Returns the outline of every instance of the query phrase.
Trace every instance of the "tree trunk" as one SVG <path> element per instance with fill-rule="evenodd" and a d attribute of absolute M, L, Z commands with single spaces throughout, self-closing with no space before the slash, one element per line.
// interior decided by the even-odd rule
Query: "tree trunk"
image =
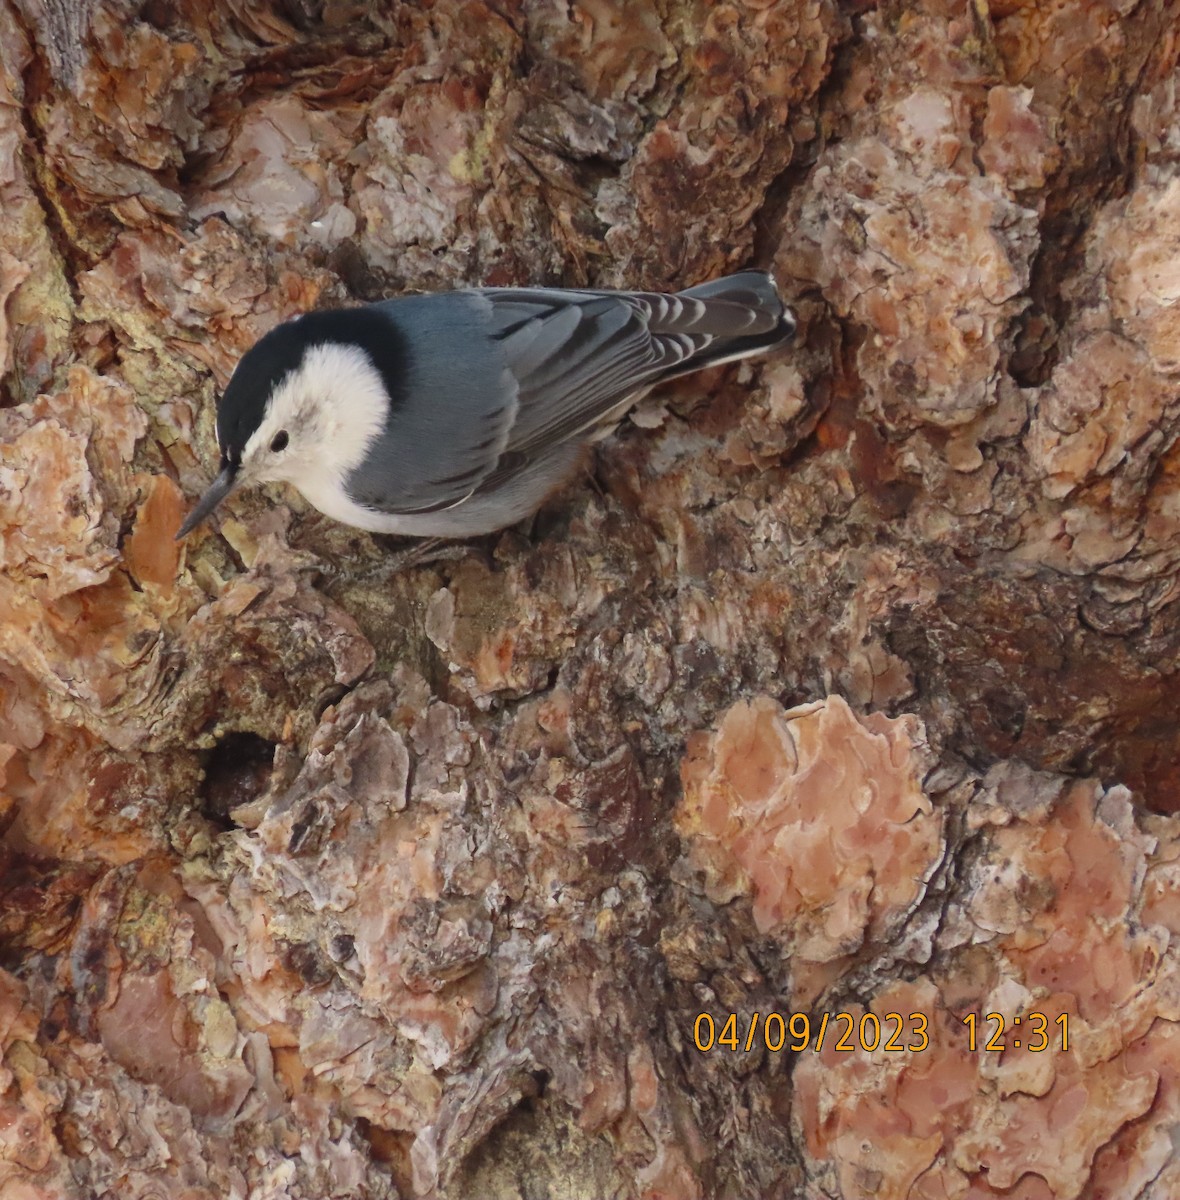
<path fill-rule="evenodd" d="M 707 1198 L 1155 1198 L 1180 1196 L 1180 823 L 1180 86 L 1177 0 L 928 0 L 910 5 L 828 0 L 458 0 L 382 5 L 342 0 L 0 0 L 0 1198 L 178 1197 Z M 691 377 L 649 399 L 529 527 L 475 541 L 461 557 L 399 569 L 388 542 L 333 523 L 282 487 L 236 494 L 215 523 L 180 544 L 172 536 L 215 465 L 214 402 L 242 352 L 276 322 L 313 307 L 479 282 L 676 289 L 750 263 L 771 268 L 801 321 L 795 346 L 764 361 Z"/>

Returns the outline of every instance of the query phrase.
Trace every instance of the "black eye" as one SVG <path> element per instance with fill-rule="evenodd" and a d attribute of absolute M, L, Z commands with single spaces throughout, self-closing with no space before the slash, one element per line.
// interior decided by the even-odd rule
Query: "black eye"
<path fill-rule="evenodd" d="M 289 434 L 284 430 L 276 434 L 270 445 L 270 450 L 276 453 L 280 452 L 286 448 L 289 442 Z"/>

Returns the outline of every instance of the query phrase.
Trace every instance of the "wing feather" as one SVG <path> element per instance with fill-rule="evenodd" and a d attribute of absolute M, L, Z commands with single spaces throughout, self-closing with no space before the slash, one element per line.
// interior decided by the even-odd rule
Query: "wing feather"
<path fill-rule="evenodd" d="M 481 293 L 490 303 L 492 329 L 509 331 L 500 343 L 518 387 L 518 410 L 507 450 L 527 457 L 590 428 L 628 396 L 649 385 L 671 363 L 680 363 L 692 350 L 679 341 L 665 345 L 652 335 L 647 312 L 629 293 L 527 289 L 486 289 Z M 525 305 L 532 311 L 531 319 L 522 323 L 521 316 Z"/>
<path fill-rule="evenodd" d="M 530 288 L 491 288 L 387 302 L 381 306 L 407 334 L 415 365 L 403 408 L 392 415 L 382 452 L 371 457 L 370 479 L 357 472 L 358 499 L 385 512 L 425 512 L 458 506 L 473 495 L 494 491 L 564 444 L 621 415 L 629 401 L 658 382 L 709 364 L 758 352 L 790 334 L 794 326 L 768 276 L 753 270 L 673 294 Z"/>

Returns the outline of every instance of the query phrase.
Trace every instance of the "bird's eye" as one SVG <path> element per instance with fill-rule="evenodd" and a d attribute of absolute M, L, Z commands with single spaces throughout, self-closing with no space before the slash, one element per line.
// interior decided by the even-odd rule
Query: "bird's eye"
<path fill-rule="evenodd" d="M 284 430 L 277 433 L 270 444 L 270 450 L 276 453 L 280 452 L 286 448 L 289 442 L 289 434 Z"/>

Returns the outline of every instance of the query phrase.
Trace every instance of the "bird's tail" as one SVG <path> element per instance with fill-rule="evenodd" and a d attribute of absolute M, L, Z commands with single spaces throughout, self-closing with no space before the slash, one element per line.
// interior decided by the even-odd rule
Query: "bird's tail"
<path fill-rule="evenodd" d="M 796 331 L 795 317 L 783 303 L 771 274 L 758 270 L 747 270 L 687 289 L 677 294 L 677 298 L 699 301 L 689 309 L 695 311 L 695 320 L 690 320 L 691 331 L 710 335 L 710 343 L 662 378 L 669 379 L 707 367 L 757 355 L 789 340 Z M 684 319 L 689 314 L 683 311 L 677 315 L 676 328 L 667 332 L 690 332 Z M 658 318 L 653 313 L 652 332 L 660 332 Z"/>

